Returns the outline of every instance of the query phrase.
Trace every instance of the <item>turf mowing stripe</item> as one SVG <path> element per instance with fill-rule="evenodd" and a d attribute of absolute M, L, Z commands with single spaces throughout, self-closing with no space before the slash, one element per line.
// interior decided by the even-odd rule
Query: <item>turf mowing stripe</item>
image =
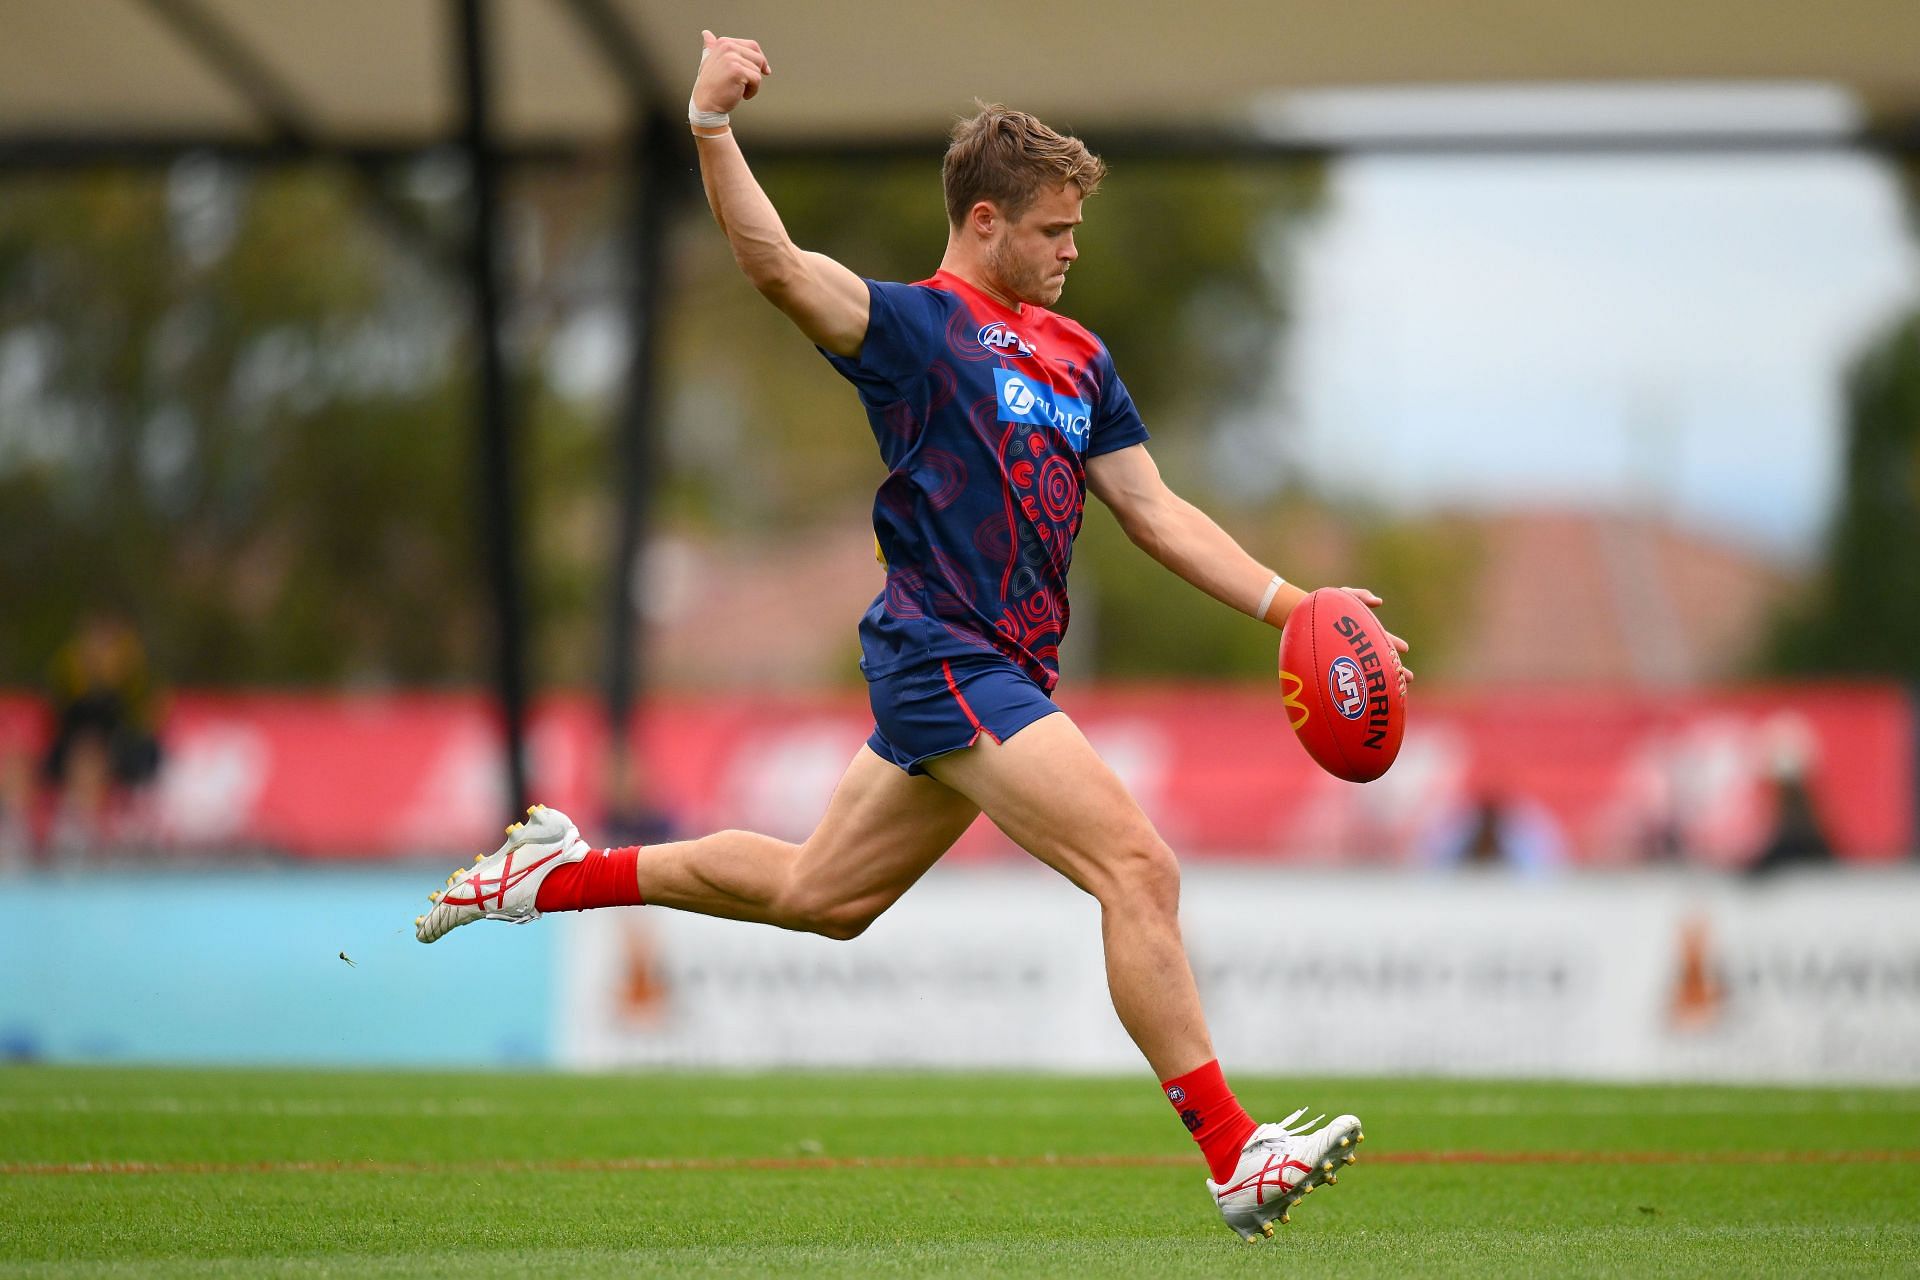
<path fill-rule="evenodd" d="M 625 1117 L 633 1114 L 630 1106 L 572 1101 L 542 1105 L 484 1099 L 377 1101 L 363 1099 L 197 1098 L 158 1096 L 128 1098 L 56 1095 L 39 1097 L 0 1097 L 0 1113 L 66 1114 L 255 1115 L 294 1118 L 387 1117 L 503 1117 L 562 1113 L 571 1117 Z M 1422 1116 L 1683 1116 L 1844 1114 L 1905 1115 L 1920 1113 L 1920 1097 L 1781 1098 L 1770 1094 L 1756 1099 L 1687 1098 L 1533 1100 L 1493 1096 L 1474 1096 L 1438 1101 L 1411 1111 Z M 813 1118 L 902 1119 L 1028 1116 L 1047 1118 L 1108 1113 L 1105 1101 L 920 1099 L 880 1100 L 809 1098 L 784 1101 L 727 1098 L 691 1100 L 675 1107 L 682 1114 L 728 1118 L 805 1115 Z"/>
<path fill-rule="evenodd" d="M 1148 1155 L 1024 1156 L 952 1156 L 912 1157 L 625 1158 L 533 1161 L 407 1162 L 358 1161 L 166 1162 L 119 1161 L 0 1163 L 0 1176 L 88 1175 L 194 1175 L 320 1173 L 430 1175 L 492 1173 L 790 1171 L 868 1169 L 1119 1168 L 1186 1167 L 1195 1163 L 1192 1156 Z M 1460 1151 L 1368 1152 L 1368 1163 L 1395 1165 L 1767 1165 L 1805 1162 L 1805 1152 L 1539 1151 Z M 1920 1163 L 1920 1149 L 1882 1149 L 1822 1153 L 1824 1163 Z"/>

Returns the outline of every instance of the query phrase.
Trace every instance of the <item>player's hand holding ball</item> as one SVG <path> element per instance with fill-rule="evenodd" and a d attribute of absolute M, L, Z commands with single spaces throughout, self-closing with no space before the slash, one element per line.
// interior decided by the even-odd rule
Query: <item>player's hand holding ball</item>
<path fill-rule="evenodd" d="M 725 115 L 758 92 L 763 78 L 771 73 L 771 67 L 757 41 L 730 37 L 717 37 L 710 31 L 702 30 L 704 45 L 701 64 L 690 100 L 690 113 Z"/>
<path fill-rule="evenodd" d="M 1406 723 L 1406 687 L 1413 674 L 1401 664 L 1400 654 L 1408 649 L 1407 642 L 1385 631 L 1370 610 L 1384 601 L 1365 589 L 1323 588 L 1304 597 L 1289 614 L 1280 641 L 1279 674 L 1290 723 L 1309 755 L 1328 772 L 1347 781 L 1366 782 L 1383 775 L 1398 754 Z"/>

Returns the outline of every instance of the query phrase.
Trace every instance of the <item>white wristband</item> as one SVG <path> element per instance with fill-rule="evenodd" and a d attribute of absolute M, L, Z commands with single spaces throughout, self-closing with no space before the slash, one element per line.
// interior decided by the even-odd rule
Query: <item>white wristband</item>
<path fill-rule="evenodd" d="M 1282 577 L 1276 574 L 1268 585 L 1252 617 L 1263 619 L 1285 581 Z"/>

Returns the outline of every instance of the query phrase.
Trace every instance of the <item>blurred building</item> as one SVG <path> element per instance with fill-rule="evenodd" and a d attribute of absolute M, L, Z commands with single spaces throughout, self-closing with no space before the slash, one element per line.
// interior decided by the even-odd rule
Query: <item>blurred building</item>
<path fill-rule="evenodd" d="M 1796 577 L 1773 561 L 1658 518 L 1627 514 L 1531 510 L 1476 519 L 1483 557 L 1463 614 L 1470 628 L 1451 645 L 1451 661 L 1434 675 L 1467 682 L 1548 681 L 1603 683 L 1700 684 L 1744 675 L 1775 609 L 1791 594 Z"/>
<path fill-rule="evenodd" d="M 1444 638 L 1409 633 L 1421 679 L 1434 683 L 1706 684 L 1744 676 L 1778 606 L 1793 594 L 1798 576 L 1775 561 L 1668 521 L 1620 513 L 1545 510 L 1431 518 L 1431 526 L 1470 550 L 1457 570 L 1459 608 L 1450 612 Z M 703 688 L 752 684 L 795 687 L 846 682 L 855 672 L 854 625 L 881 583 L 863 513 L 850 512 L 847 520 L 796 533 L 780 541 L 737 544 L 670 536 L 656 542 L 651 560 L 653 648 L 657 677 L 666 686 Z M 1354 563 L 1359 530 L 1320 517 L 1298 531 L 1297 554 L 1274 557 L 1282 569 L 1310 582 L 1322 563 Z M 1127 617 L 1114 610 L 1103 624 L 1124 631 Z M 1195 612 L 1216 607 L 1194 594 L 1190 603 Z"/>

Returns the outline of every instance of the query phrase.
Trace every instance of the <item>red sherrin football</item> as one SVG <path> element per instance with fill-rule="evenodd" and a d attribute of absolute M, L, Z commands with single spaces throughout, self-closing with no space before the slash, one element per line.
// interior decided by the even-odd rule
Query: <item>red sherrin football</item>
<path fill-rule="evenodd" d="M 1310 756 L 1332 775 L 1351 782 L 1367 782 L 1381 776 L 1393 762 L 1401 745 L 1406 715 L 1405 695 L 1401 687 L 1399 657 L 1370 609 L 1351 593 L 1340 588 L 1322 588 L 1311 593 L 1293 609 L 1284 627 L 1279 650 L 1279 673 L 1290 724 Z"/>

